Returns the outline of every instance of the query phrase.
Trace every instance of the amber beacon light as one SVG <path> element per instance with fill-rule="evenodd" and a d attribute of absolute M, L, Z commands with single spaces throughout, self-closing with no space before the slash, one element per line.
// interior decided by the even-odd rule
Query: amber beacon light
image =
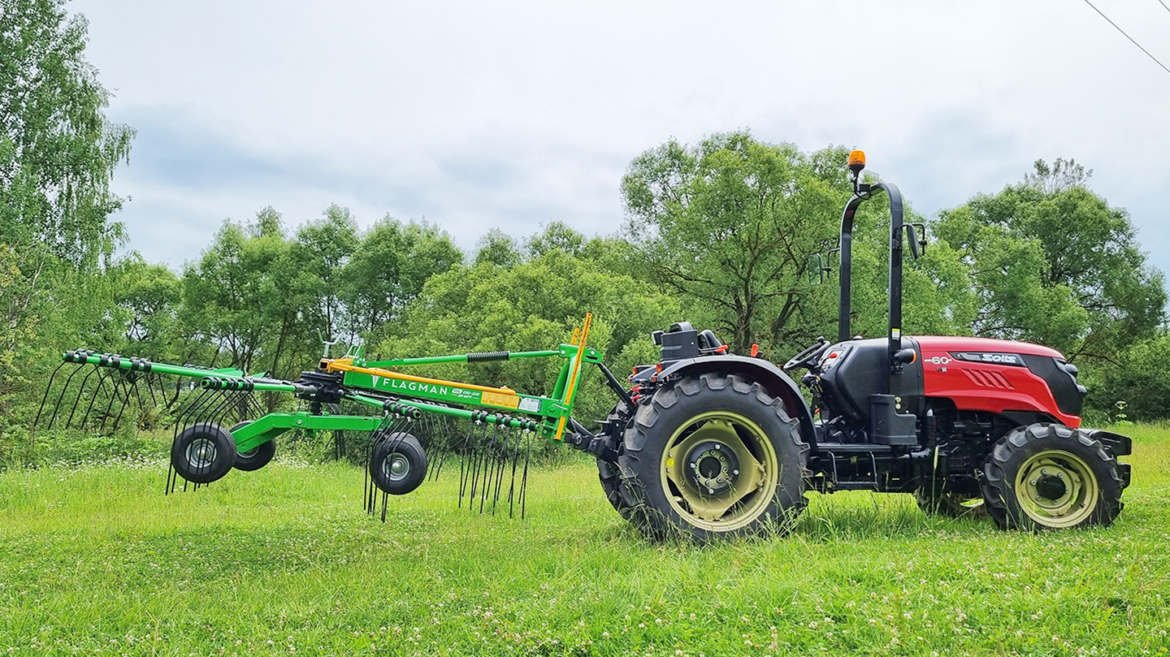
<path fill-rule="evenodd" d="M 856 175 L 860 173 L 866 166 L 866 162 L 865 153 L 860 150 L 854 150 L 850 152 L 848 159 L 848 167 Z"/>

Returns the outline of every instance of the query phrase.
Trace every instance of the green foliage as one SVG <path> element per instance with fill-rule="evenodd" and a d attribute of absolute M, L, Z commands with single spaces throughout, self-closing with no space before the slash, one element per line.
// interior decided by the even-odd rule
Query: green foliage
<path fill-rule="evenodd" d="M 128 157 L 133 129 L 106 121 L 104 114 L 109 96 L 83 55 L 87 25 L 81 17 L 68 17 L 60 0 L 0 0 L 0 280 L 0 432 L 23 411 L 24 399 L 18 397 L 45 368 L 59 344 L 108 335 L 109 286 L 91 279 L 99 274 L 123 236 L 121 226 L 107 218 L 122 202 L 108 187 L 115 168 Z"/>
<path fill-rule="evenodd" d="M 1076 163 L 1058 160 L 1051 168 L 1041 159 L 1022 185 L 1010 186 L 995 196 L 980 195 L 958 209 L 944 213 L 936 225 L 939 235 L 962 254 L 980 293 L 982 305 L 974 324 L 976 334 L 1040 342 L 1064 351 L 1072 361 L 1080 357 L 1110 358 L 1135 341 L 1147 337 L 1165 320 L 1166 293 L 1161 272 L 1149 268 L 1126 211 L 1113 207 L 1084 186 L 1088 175 Z"/>
<path fill-rule="evenodd" d="M 1155 336 L 1136 343 L 1122 352 L 1113 365 L 1095 368 L 1093 380 L 1086 382 L 1089 392 L 1088 403 L 1095 408 L 1107 411 L 1117 420 L 1148 421 L 1165 418 L 1170 406 L 1170 334 L 1164 329 Z"/>
<path fill-rule="evenodd" d="M 597 261 L 573 255 L 558 246 L 543 250 L 543 254 L 508 267 L 482 260 L 468 267 L 458 266 L 431 278 L 392 335 L 375 349 L 385 357 L 405 357 L 451 353 L 545 350 L 567 341 L 588 310 L 596 316 L 589 344 L 606 354 L 606 361 L 615 372 L 627 371 L 637 362 L 656 362 L 645 346 L 650 344 L 646 334 L 678 319 L 680 308 L 674 299 L 631 277 L 597 266 Z M 435 367 L 432 374 L 490 385 L 504 385 L 527 394 L 549 394 L 562 361 L 555 359 L 533 359 Z M 589 374 L 575 413 L 585 420 L 603 417 L 613 403 L 612 393 L 601 389 L 600 376 Z M 569 244 L 585 244 L 584 238 L 570 236 Z"/>
<path fill-rule="evenodd" d="M 745 132 L 715 135 L 690 148 L 673 140 L 634 159 L 621 185 L 628 218 L 627 231 L 664 287 L 685 297 L 737 352 L 746 352 L 754 342 L 789 343 L 794 336 L 807 337 L 807 324 L 822 325 L 833 310 L 806 303 L 810 288 L 806 274 L 809 255 L 824 250 L 837 233 L 832 218 L 849 196 L 844 149 L 833 148 L 808 156 L 789 144 L 775 145 L 761 143 Z"/>
<path fill-rule="evenodd" d="M 384 335 L 388 324 L 400 319 L 408 304 L 421 293 L 425 284 L 432 276 L 446 271 L 463 260 L 463 254 L 453 243 L 447 234 L 434 225 L 410 223 L 405 225 L 387 216 L 373 225 L 365 235 L 341 272 L 341 292 L 348 316 L 349 335 L 363 335 L 369 343 L 376 343 Z"/>

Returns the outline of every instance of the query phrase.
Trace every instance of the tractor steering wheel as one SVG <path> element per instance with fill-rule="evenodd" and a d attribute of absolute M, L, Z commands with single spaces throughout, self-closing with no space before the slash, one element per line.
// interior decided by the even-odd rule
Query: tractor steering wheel
<path fill-rule="evenodd" d="M 823 336 L 819 336 L 815 344 L 807 348 L 786 362 L 782 368 L 786 372 L 802 366 L 811 369 L 815 366 L 823 352 L 829 348 L 830 344 Z"/>

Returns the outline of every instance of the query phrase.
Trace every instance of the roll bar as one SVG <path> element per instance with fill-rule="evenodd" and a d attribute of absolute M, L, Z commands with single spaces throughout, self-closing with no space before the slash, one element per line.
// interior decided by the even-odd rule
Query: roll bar
<path fill-rule="evenodd" d="M 908 232 L 914 257 L 920 256 L 920 243 L 914 224 L 904 224 L 902 195 L 896 185 L 890 183 L 860 184 L 860 168 L 854 174 L 854 194 L 845 207 L 842 217 L 839 249 L 840 277 L 838 342 L 850 340 L 851 288 L 851 248 L 854 219 L 857 208 L 864 202 L 883 192 L 888 196 L 890 211 L 889 274 L 888 290 L 889 302 L 888 360 L 891 374 L 900 373 L 902 364 L 894 357 L 901 349 L 903 254 L 903 231 Z"/>

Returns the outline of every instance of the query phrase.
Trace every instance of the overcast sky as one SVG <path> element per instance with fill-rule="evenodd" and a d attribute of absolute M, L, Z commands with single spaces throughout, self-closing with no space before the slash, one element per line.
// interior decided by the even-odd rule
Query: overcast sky
<path fill-rule="evenodd" d="M 331 202 L 349 207 L 364 226 L 384 216 L 435 221 L 467 250 L 493 226 L 520 238 L 557 219 L 589 235 L 614 233 L 622 222 L 619 181 L 632 157 L 673 137 L 690 144 L 713 133 L 747 127 L 764 142 L 792 142 L 805 151 L 838 145 L 866 149 L 871 169 L 898 185 L 915 208 L 929 215 L 1021 180 L 1036 158 L 1072 157 L 1094 171 L 1090 187 L 1130 212 L 1155 266 L 1170 272 L 1168 212 L 1157 200 L 1170 171 L 1170 77 L 1081 0 L 987 2 L 577 2 L 307 2 L 78 0 L 67 6 L 90 19 L 88 57 L 114 95 L 108 116 L 138 129 L 129 165 L 116 173 L 115 190 L 131 198 L 119 218 L 129 227 L 131 245 L 149 260 L 175 266 L 198 256 L 224 219 L 247 220 L 270 204 L 293 226 L 318 217 Z M 1094 4 L 1163 62 L 1170 66 L 1170 13 L 1156 0 L 1094 0 Z"/>

